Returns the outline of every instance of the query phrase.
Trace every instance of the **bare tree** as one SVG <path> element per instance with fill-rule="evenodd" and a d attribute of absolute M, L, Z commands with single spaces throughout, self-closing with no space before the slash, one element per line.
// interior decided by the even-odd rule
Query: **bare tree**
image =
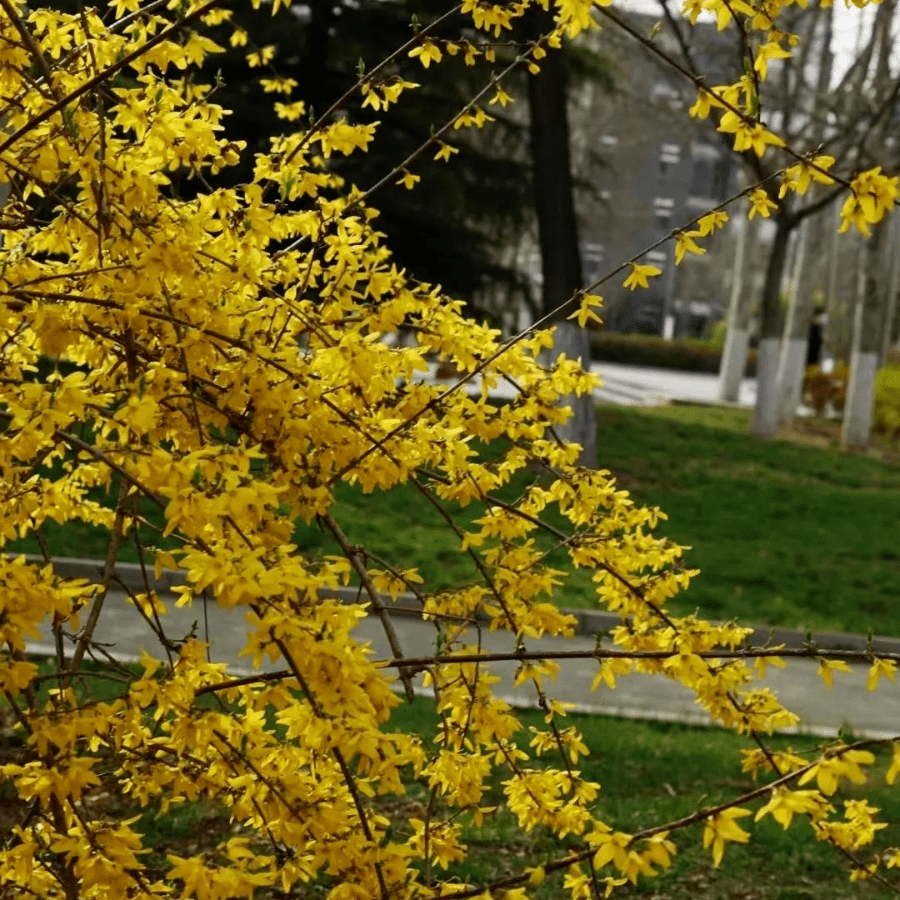
<path fill-rule="evenodd" d="M 775 62 L 779 69 L 759 84 L 760 120 L 771 123 L 791 147 L 832 155 L 840 160 L 845 174 L 850 174 L 863 161 L 867 144 L 874 143 L 896 102 L 900 82 L 889 66 L 894 5 L 885 3 L 876 13 L 874 23 L 839 82 L 834 85 L 832 45 L 833 9 L 820 6 L 791 9 L 785 20 L 786 27 L 803 38 L 791 57 Z M 740 154 L 748 181 L 762 185 L 777 208 L 773 213 L 774 234 L 769 248 L 761 300 L 757 371 L 757 398 L 751 430 L 758 438 L 771 439 L 777 432 L 785 390 L 796 395 L 796 381 L 803 375 L 797 359 L 803 359 L 812 307 L 807 301 L 789 315 L 786 335 L 782 304 L 791 235 L 806 219 L 822 212 L 843 193 L 838 187 L 804 199 L 790 193 L 782 197 L 778 175 L 782 163 L 772 153 L 761 159 L 752 150 Z M 668 0 L 659 0 L 669 26 L 677 33 L 682 57 L 677 63 L 695 83 L 703 83 L 689 34 L 668 6 Z M 739 334 L 727 341 L 721 372 L 743 371 L 747 347 Z M 748 35 L 740 34 L 735 55 L 732 50 L 731 74 L 742 71 L 748 54 Z M 788 337 L 785 347 L 794 346 L 782 353 L 783 337 Z M 883 136 L 878 139 L 879 149 L 885 148 Z"/>

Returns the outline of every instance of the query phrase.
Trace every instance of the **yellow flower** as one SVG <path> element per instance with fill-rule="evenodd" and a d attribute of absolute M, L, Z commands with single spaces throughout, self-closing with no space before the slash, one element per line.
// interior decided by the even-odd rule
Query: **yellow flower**
<path fill-rule="evenodd" d="M 415 184 L 421 180 L 419 176 L 411 173 L 403 169 L 403 175 L 395 184 L 406 186 L 407 190 L 411 190 Z"/>
<path fill-rule="evenodd" d="M 693 231 L 689 232 L 679 231 L 676 236 L 675 253 L 675 263 L 680 265 L 686 252 L 695 255 L 703 255 L 707 250 L 695 243 L 694 238 L 702 235 L 700 231 Z"/>
<path fill-rule="evenodd" d="M 290 94 L 299 83 L 295 80 L 290 78 L 278 77 L 279 78 L 261 79 L 260 83 L 266 93 L 277 93 Z"/>
<path fill-rule="evenodd" d="M 784 829 L 788 828 L 795 813 L 815 816 L 822 813 L 827 806 L 820 793 L 814 790 L 796 791 L 783 788 L 774 789 L 768 802 L 756 812 L 755 821 L 758 821 L 769 813 Z"/>
<path fill-rule="evenodd" d="M 586 324 L 589 320 L 602 323 L 601 319 L 594 311 L 593 307 L 598 307 L 602 305 L 603 301 L 603 296 L 587 294 L 583 294 L 581 300 L 579 309 L 567 317 L 570 319 L 577 319 L 580 328 L 584 328 Z"/>
<path fill-rule="evenodd" d="M 893 784 L 900 772 L 900 742 L 893 742 L 893 754 L 891 764 L 885 776 L 885 780 L 888 785 Z"/>
<path fill-rule="evenodd" d="M 509 94 L 504 91 L 502 87 L 498 85 L 496 92 L 493 98 L 489 101 L 489 105 L 498 104 L 504 108 L 508 105 L 513 102 L 513 98 Z"/>
<path fill-rule="evenodd" d="M 648 278 L 657 276 L 661 274 L 661 270 L 657 267 L 652 265 L 644 265 L 636 263 L 630 263 L 631 271 L 624 281 L 623 286 L 634 290 L 638 287 L 648 287 Z"/>
<path fill-rule="evenodd" d="M 271 62 L 275 55 L 276 49 L 275 45 L 267 45 L 256 52 L 252 52 L 246 56 L 247 63 L 251 68 L 264 66 Z"/>
<path fill-rule="evenodd" d="M 718 867 L 723 859 L 726 842 L 747 843 L 750 835 L 740 827 L 735 820 L 739 818 L 751 815 L 751 811 L 740 808 L 730 808 L 717 813 L 707 819 L 704 830 L 703 843 L 704 849 L 712 845 L 714 866 Z"/>
<path fill-rule="evenodd" d="M 898 176 L 890 178 L 881 174 L 881 168 L 877 167 L 860 174 L 851 183 L 851 194 L 844 203 L 840 213 L 842 221 L 838 231 L 844 233 L 853 225 L 866 237 L 870 236 L 869 225 L 878 223 L 893 206 L 898 194 Z"/>
<path fill-rule="evenodd" d="M 449 161 L 451 156 L 459 152 L 458 148 L 452 146 L 444 142 L 440 142 L 440 147 L 434 157 L 435 160 Z"/>
<path fill-rule="evenodd" d="M 702 0 L 684 0 L 681 11 L 682 16 L 688 17 L 692 25 L 696 24 L 697 20 L 704 11 L 704 5 Z"/>
<path fill-rule="evenodd" d="M 414 58 L 418 57 L 423 67 L 427 69 L 433 60 L 436 63 L 440 62 L 442 55 L 440 48 L 430 41 L 427 40 L 409 52 L 409 57 Z"/>
<path fill-rule="evenodd" d="M 893 682 L 895 681 L 897 664 L 891 660 L 876 659 L 870 668 L 867 683 L 867 690 L 872 691 L 876 690 L 879 682 L 880 678 L 884 677 Z"/>
<path fill-rule="evenodd" d="M 773 41 L 769 41 L 758 48 L 754 63 L 754 68 L 761 79 L 765 80 L 767 76 L 767 71 L 768 61 L 772 59 L 781 59 L 788 58 L 792 56 L 791 52 L 782 48 L 779 44 Z"/>
<path fill-rule="evenodd" d="M 700 119 L 705 119 L 709 117 L 712 107 L 721 108 L 722 104 L 717 98 L 715 94 L 708 89 L 704 88 L 699 88 L 696 102 L 689 108 L 688 113 L 691 118 Z"/>
<path fill-rule="evenodd" d="M 764 218 L 769 218 L 772 209 L 777 209 L 777 204 L 770 200 L 765 190 L 761 188 L 756 188 L 749 196 L 751 207 L 748 218 L 752 219 L 757 214 Z"/>
<path fill-rule="evenodd" d="M 474 112 L 467 110 L 463 112 L 455 119 L 453 124 L 454 130 L 464 127 L 474 127 L 481 128 L 486 122 L 495 121 L 492 117 L 488 115 L 479 107 L 475 107 Z"/>
<path fill-rule="evenodd" d="M 850 674 L 851 670 L 847 663 L 841 660 L 831 660 L 821 659 L 818 672 L 827 689 L 831 689 L 833 685 L 833 672 L 838 671 Z"/>
<path fill-rule="evenodd" d="M 629 855 L 628 851 L 632 840 L 632 835 L 628 833 L 595 831 L 586 837 L 590 844 L 597 847 L 593 860 L 594 867 L 601 868 L 611 862 L 620 872 L 626 872 L 630 866 Z"/>
<path fill-rule="evenodd" d="M 717 210 L 707 214 L 700 218 L 697 224 L 697 236 L 704 236 L 711 234 L 725 226 L 729 219 L 728 214 L 721 210 Z"/>
<path fill-rule="evenodd" d="M 842 750 L 823 757 L 798 779 L 800 785 L 806 784 L 814 778 L 820 791 L 827 796 L 831 795 L 837 790 L 841 778 L 846 778 L 855 784 L 864 784 L 867 778 L 860 766 L 873 764 L 875 760 L 874 755 L 868 751 L 856 750 Z"/>

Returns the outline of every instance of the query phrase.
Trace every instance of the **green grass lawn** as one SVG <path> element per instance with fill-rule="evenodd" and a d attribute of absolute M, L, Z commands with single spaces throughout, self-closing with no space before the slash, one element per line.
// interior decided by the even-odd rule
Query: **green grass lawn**
<path fill-rule="evenodd" d="M 689 548 L 687 563 L 702 572 L 672 605 L 677 613 L 699 612 L 706 617 L 814 629 L 900 635 L 900 465 L 873 457 L 844 455 L 835 449 L 801 440 L 760 443 L 749 437 L 747 410 L 673 406 L 647 410 L 606 407 L 600 410 L 600 460 L 640 503 L 660 507 L 669 517 L 658 530 Z M 418 567 L 427 581 L 443 585 L 457 583 L 473 575 L 470 561 L 458 552 L 456 539 L 423 497 L 406 489 L 373 500 L 349 489 L 340 492 L 336 513 L 353 541 L 401 565 Z M 577 607 L 593 605 L 588 575 L 578 571 L 558 595 L 560 604 Z M 298 530 L 298 541 L 311 549 L 327 546 L 326 538 L 313 526 Z M 819 423 L 815 430 L 827 432 L 829 426 Z"/>
<path fill-rule="evenodd" d="M 570 715 L 565 722 L 579 727 L 589 751 L 576 765 L 584 778 L 602 784 L 594 812 L 614 829 L 630 833 L 657 826 L 750 791 L 758 784 L 740 768 L 740 750 L 752 746 L 750 739 L 717 729 L 598 716 Z M 750 816 L 739 822 L 753 836 L 749 844 L 728 844 L 722 866 L 714 868 L 710 852 L 702 848 L 702 824 L 670 834 L 679 849 L 670 871 L 619 890 L 613 896 L 645 898 L 649 900 L 840 900 L 888 896 L 875 885 L 849 881 L 846 862 L 831 847 L 819 841 L 801 815 L 787 832 L 769 817 L 756 824 Z M 487 883 L 558 858 L 580 846 L 571 836 L 558 841 L 539 828 L 525 833 L 506 810 L 501 785 L 491 784 L 479 805 L 499 807 L 478 828 L 463 815 L 463 838 L 469 846 L 468 857 L 458 874 L 472 883 Z M 139 816 L 150 864 L 162 863 L 167 853 L 201 853 L 235 832 L 226 806 L 210 799 L 175 804 L 166 810 L 153 803 L 142 809 L 115 791 L 100 791 L 113 817 Z M 882 780 L 891 756 L 889 748 L 876 749 L 876 763 L 868 772 L 870 780 L 863 786 L 846 785 L 831 801 L 839 812 L 845 799 L 863 799 L 882 811 L 878 818 L 889 826 L 878 833 L 877 848 L 900 845 L 900 793 Z M 390 819 L 399 840 L 409 832 L 409 816 L 422 816 L 431 792 L 427 784 L 408 773 L 405 796 L 385 795 L 374 800 L 379 812 Z M 394 709 L 386 729 L 420 734 L 431 747 L 437 721 L 432 700 L 423 697 Z M 121 694 L 125 683 L 87 676 L 73 684 L 82 700 L 109 700 Z M 775 737 L 766 740 L 769 747 L 811 756 L 820 745 L 815 737 Z M 531 738 L 530 727 L 544 728 L 543 712 L 519 711 L 522 728 L 515 737 L 525 747 Z M 563 895 L 561 873 L 528 892 L 537 900 L 555 900 Z M 306 900 L 322 896 L 320 883 L 295 895 Z M 765 802 L 757 799 L 746 804 L 753 812 Z M 554 754 L 547 754 L 546 765 L 560 764 Z M 85 674 L 100 672 L 88 663 Z"/>
<path fill-rule="evenodd" d="M 649 410 L 606 407 L 600 409 L 600 460 L 639 503 L 659 506 L 668 516 L 659 531 L 690 548 L 686 563 L 702 572 L 672 606 L 678 614 L 698 610 L 706 617 L 776 625 L 900 635 L 900 464 L 869 456 L 846 456 L 827 444 L 834 436 L 835 424 L 813 423 L 795 432 L 794 439 L 761 444 L 748 436 L 748 411 L 700 407 L 674 406 Z M 440 587 L 464 583 L 476 576 L 471 560 L 459 551 L 459 541 L 427 499 L 408 485 L 379 495 L 363 495 L 359 490 L 340 484 L 333 513 L 352 542 L 402 568 L 417 567 L 429 585 Z M 58 555 L 106 556 L 106 537 L 101 530 L 72 525 L 46 529 L 47 542 Z M 556 598 L 564 606 L 591 607 L 593 599 L 588 573 L 580 571 L 567 582 Z M 305 553 L 334 552 L 338 549 L 317 524 L 297 524 L 294 540 Z M 505 493 L 512 500 L 532 476 L 523 473 Z M 474 503 L 458 517 L 463 526 L 484 511 Z M 37 543 L 27 539 L 11 545 L 10 549 L 37 553 Z M 126 544 L 121 558 L 135 560 L 134 547 Z M 149 531 L 143 540 L 154 543 Z"/>
<path fill-rule="evenodd" d="M 790 626 L 900 635 L 900 466 L 877 458 L 845 455 L 832 448 L 794 441 L 758 442 L 747 436 L 748 411 L 676 406 L 645 411 L 604 408 L 600 414 L 601 458 L 639 501 L 661 507 L 669 517 L 660 530 L 677 542 L 693 547 L 686 558 L 702 573 L 673 607 L 684 613 L 698 607 L 704 616 Z"/>
<path fill-rule="evenodd" d="M 631 833 L 688 815 L 701 808 L 729 800 L 757 786 L 750 775 L 741 772 L 739 750 L 750 747 L 750 740 L 716 729 L 597 716 L 569 716 L 582 732 L 590 753 L 577 764 L 584 777 L 601 783 L 596 813 L 615 829 Z M 710 853 L 702 848 L 702 826 L 695 825 L 670 836 L 680 850 L 669 873 L 619 890 L 613 896 L 652 898 L 656 900 L 840 900 L 884 896 L 882 889 L 849 880 L 845 861 L 829 846 L 817 841 L 807 821 L 797 820 L 787 832 L 768 816 L 755 825 L 751 817 L 739 821 L 753 836 L 747 845 L 729 844 L 721 868 L 714 868 Z M 489 879 L 520 872 L 525 860 L 544 862 L 560 856 L 560 846 L 538 831 L 528 834 L 519 831 L 512 817 L 501 814 L 482 829 L 466 832 L 472 843 L 467 875 L 474 879 Z M 842 810 L 842 799 L 865 797 L 883 811 L 882 818 L 892 824 L 879 834 L 879 841 L 896 846 L 900 839 L 900 794 L 882 781 L 891 753 L 882 751 L 872 772 L 872 783 L 834 798 L 835 807 Z M 403 705 L 393 712 L 392 726 L 431 735 L 435 718 L 427 701 L 418 699 L 412 706 Z M 816 739 L 797 736 L 766 741 L 774 749 L 791 749 L 803 755 L 816 750 Z M 563 896 L 560 876 L 550 878 L 534 896 L 548 899 Z M 544 727 L 540 712 L 521 712 L 522 725 Z M 427 788 L 420 786 L 421 799 L 427 801 Z M 501 794 L 486 799 L 503 804 Z M 756 801 L 747 806 L 755 811 L 763 802 Z"/>

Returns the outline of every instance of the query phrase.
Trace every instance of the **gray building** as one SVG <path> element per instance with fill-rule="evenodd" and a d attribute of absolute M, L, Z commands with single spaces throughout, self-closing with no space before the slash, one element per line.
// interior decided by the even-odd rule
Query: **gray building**
<path fill-rule="evenodd" d="M 609 24 L 593 37 L 593 49 L 610 62 L 614 84 L 612 92 L 589 84 L 572 99 L 573 164 L 577 170 L 592 150 L 601 154 L 603 161 L 594 191 L 583 192 L 579 200 L 585 279 L 594 281 L 678 228 L 689 227 L 695 219 L 737 191 L 737 160 L 710 122 L 693 120 L 687 115 L 697 92 L 687 80 L 626 33 Z M 731 274 L 727 262 L 733 256 L 734 236 L 728 231 L 702 243 L 709 249 L 703 256 L 687 256 L 679 267 L 674 267 L 672 241 L 649 251 L 642 260 L 664 270 L 647 289 L 632 292 L 621 287 L 622 273 L 598 288 L 606 300 L 604 317 L 607 329 L 679 336 L 704 334 L 722 313 Z M 689 34 L 698 64 L 716 80 L 727 54 L 721 34 L 712 26 L 699 25 Z M 653 16 L 620 13 L 639 33 L 653 35 L 653 44 L 677 59 L 680 48 L 668 25 Z"/>

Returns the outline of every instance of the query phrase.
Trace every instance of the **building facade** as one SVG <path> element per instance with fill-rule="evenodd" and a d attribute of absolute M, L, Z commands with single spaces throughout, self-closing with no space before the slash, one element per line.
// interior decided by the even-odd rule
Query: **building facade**
<path fill-rule="evenodd" d="M 585 279 L 594 282 L 624 261 L 643 253 L 642 260 L 663 270 L 647 289 L 632 292 L 622 287 L 623 274 L 617 275 L 597 289 L 606 299 L 604 320 L 608 329 L 670 336 L 705 335 L 723 315 L 731 282 L 737 229 L 731 228 L 706 243 L 707 251 L 703 256 L 687 256 L 679 267 L 674 266 L 672 240 L 644 252 L 676 229 L 687 228 L 700 216 L 738 191 L 739 162 L 710 122 L 692 120 L 687 113 L 696 98 L 696 90 L 690 82 L 623 30 L 608 24 L 594 36 L 594 51 L 609 61 L 614 86 L 612 92 L 590 83 L 572 99 L 573 164 L 577 172 L 591 150 L 599 151 L 604 161 L 593 196 L 587 191 L 579 199 Z M 699 25 L 688 34 L 695 60 L 719 84 L 726 78 L 727 48 L 714 26 Z M 673 59 L 680 56 L 680 46 L 668 23 L 647 15 L 620 14 L 632 27 Z"/>

